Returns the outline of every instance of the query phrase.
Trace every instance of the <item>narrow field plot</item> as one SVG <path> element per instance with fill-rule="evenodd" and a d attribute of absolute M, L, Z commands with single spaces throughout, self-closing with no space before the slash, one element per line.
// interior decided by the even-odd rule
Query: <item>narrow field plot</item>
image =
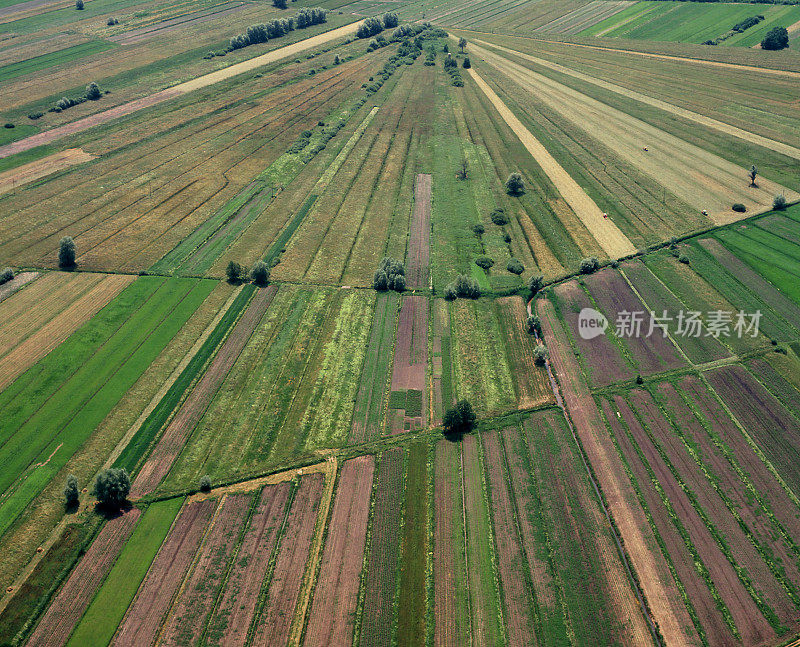
<path fill-rule="evenodd" d="M 537 28 L 536 32 L 567 34 L 575 34 L 590 28 L 601 21 L 607 20 L 612 16 L 636 4 L 626 0 L 594 0 L 587 4 L 564 15 L 559 18 Z"/>
<path fill-rule="evenodd" d="M 454 392 L 457 399 L 469 399 L 479 416 L 484 416 L 503 412 L 517 408 L 518 404 L 505 342 L 495 310 L 484 301 L 459 300 L 450 303 L 452 342 L 452 359 L 456 381 Z"/>
<path fill-rule="evenodd" d="M 363 588 L 363 607 L 360 626 L 359 645 L 378 647 L 392 642 L 392 631 L 395 601 L 398 581 L 397 564 L 400 553 L 401 517 L 397 509 L 403 485 L 405 449 L 396 448 L 383 453 L 377 472 L 367 560 Z"/>
<path fill-rule="evenodd" d="M 394 359 L 388 406 L 388 432 L 393 433 L 421 429 L 426 425 L 428 408 L 427 403 L 428 339 L 428 319 L 429 299 L 421 296 L 412 296 L 404 298 L 399 315 L 396 334 Z"/>
<path fill-rule="evenodd" d="M 363 456 L 347 461 L 343 464 L 334 502 L 326 542 L 310 608 L 303 644 L 324 646 L 348 644 L 352 639 L 366 536 L 374 469 L 374 460 L 372 456 Z"/>
<path fill-rule="evenodd" d="M 6 414 L 0 424 L 1 452 L 6 469 L 0 483 L 4 496 L 0 512 L 0 532 L 5 532 L 17 517 L 90 437 L 97 427 L 205 299 L 214 287 L 214 282 L 193 280 L 170 280 L 152 277 L 141 277 L 132 283 L 65 342 L 24 373 L 0 394 L 0 405 Z"/>
<path fill-rule="evenodd" d="M 96 593 L 131 534 L 140 516 L 140 510 L 134 508 L 108 522 L 87 551 L 43 616 L 27 643 L 29 645 L 56 646 L 65 644 L 67 640 Z"/>
<path fill-rule="evenodd" d="M 352 444 L 376 439 L 381 435 L 386 404 L 386 387 L 389 380 L 394 332 L 398 311 L 399 298 L 393 293 L 388 292 L 379 295 L 376 300 L 376 307 L 358 393 L 353 414 L 353 422 L 348 441 Z"/>
<path fill-rule="evenodd" d="M 16 273 L 15 278 L 0 286 L 0 302 L 4 301 L 23 287 L 38 277 L 40 273 L 32 271 Z"/>
<path fill-rule="evenodd" d="M 0 174 L 0 194 L 12 191 L 17 187 L 37 180 L 70 167 L 92 160 L 95 157 L 79 149 L 68 149 Z"/>
<path fill-rule="evenodd" d="M 434 644 L 438 647 L 459 647 L 469 641 L 470 629 L 470 620 L 464 532 L 463 502 L 459 444 L 441 439 L 436 445 L 434 466 L 435 474 L 433 568 L 434 580 Z"/>
<path fill-rule="evenodd" d="M 553 393 L 545 367 L 537 367 L 533 360 L 533 353 L 536 343 L 534 336 L 527 332 L 527 311 L 522 297 L 505 297 L 496 301 L 499 324 L 505 335 L 506 343 L 511 371 L 515 384 L 519 409 L 526 409 L 553 402 Z"/>
<path fill-rule="evenodd" d="M 649 327 L 649 312 L 645 312 L 645 307 L 619 272 L 611 269 L 606 269 L 584 279 L 593 300 L 605 315 L 611 326 L 616 326 L 618 336 L 633 362 L 642 374 L 652 374 L 685 366 L 685 361 L 668 338 L 657 328 L 652 332 Z M 625 323 L 621 329 L 620 323 L 625 321 L 626 313 L 644 313 L 641 317 L 644 321 L 638 331 L 635 325 L 629 329 Z"/>
<path fill-rule="evenodd" d="M 596 305 L 578 282 L 572 281 L 555 286 L 551 299 L 554 307 L 564 325 L 565 331 L 574 349 L 576 358 L 588 380 L 593 386 L 603 386 L 632 377 L 633 373 L 632 367 L 623 354 L 618 340 L 611 330 L 607 330 L 605 335 L 600 335 L 591 339 L 586 339 L 580 334 L 579 319 L 580 312 L 588 308 L 596 309 Z"/>
<path fill-rule="evenodd" d="M 317 524 L 318 510 L 325 483 L 324 476 L 315 474 L 303 477 L 295 494 L 286 518 L 285 526 L 287 530 L 284 538 L 289 537 L 291 541 L 281 543 L 277 549 L 275 564 L 266 592 L 261 615 L 255 619 L 252 644 L 261 647 L 287 644 L 305 572 L 315 528 Z"/>
<path fill-rule="evenodd" d="M 430 174 L 417 174 L 415 184 L 414 205 L 411 224 L 406 262 L 407 287 L 412 289 L 419 288 L 424 289 L 429 285 L 430 233 L 432 178 Z"/>
<path fill-rule="evenodd" d="M 374 293 L 361 290 L 314 290 L 282 285 L 269 308 L 261 307 L 246 324 L 243 318 L 236 328 L 242 327 L 235 354 L 221 351 L 217 358 L 227 363 L 216 377 L 216 386 L 203 395 L 203 406 L 192 410 L 190 423 L 181 423 L 181 433 L 187 444 L 162 441 L 171 460 L 161 466 L 166 470 L 177 459 L 161 489 L 177 489 L 196 482 L 204 474 L 220 480 L 273 468 L 284 462 L 310 456 L 316 449 L 345 445 L 352 424 L 376 301 Z M 238 410 L 241 414 L 231 418 L 230 410 Z"/>
<path fill-rule="evenodd" d="M 452 350 L 452 342 L 450 322 L 450 312 L 447 302 L 442 299 L 437 299 L 432 302 L 432 312 L 433 316 L 432 327 L 431 383 L 432 387 L 431 399 L 432 425 L 440 424 L 445 411 L 455 403 L 456 398 L 455 389 L 455 377 L 453 373 Z"/>

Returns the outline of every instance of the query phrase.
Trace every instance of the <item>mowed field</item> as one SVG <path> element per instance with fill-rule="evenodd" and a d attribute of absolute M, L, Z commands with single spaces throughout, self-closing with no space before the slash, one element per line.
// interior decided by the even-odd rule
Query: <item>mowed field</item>
<path fill-rule="evenodd" d="M 0 293 L 0 645 L 357 645 L 361 646 L 572 645 L 779 647 L 800 639 L 800 197 L 796 54 L 748 49 L 755 34 L 794 16 L 794 6 L 600 0 L 323 1 L 327 22 L 227 52 L 228 40 L 254 24 L 293 16 L 316 2 L 300 0 L 285 10 L 244 1 L 89 0 L 81 12 L 68 2 L 0 2 L 0 112 L 9 124 L 0 137 L 0 264 L 18 272 Z M 127 470 L 132 487 L 119 511 L 98 507 L 94 478 L 107 467 Z M 403 27 L 373 40 L 354 36 L 358 21 L 396 10 Z M 403 265 L 404 289 L 375 290 L 375 271 L 386 258 Z M 740 49 L 698 46 L 757 11 L 766 21 L 722 42 Z M 442 433 L 450 408 L 469 401 L 476 423 L 465 433 Z M 91 79 L 109 93 L 58 112 L 48 110 L 59 98 L 80 96 Z M 78 251 L 72 268 L 59 267 L 59 240 L 71 235 Z M 79 503 L 65 509 L 63 488 L 69 474 L 78 479 Z M 587 339 L 585 309 L 607 326 Z M 269 279 L 256 285 L 249 272 L 263 260 Z M 506 179 L 519 172 L 523 190 L 508 192 Z"/>

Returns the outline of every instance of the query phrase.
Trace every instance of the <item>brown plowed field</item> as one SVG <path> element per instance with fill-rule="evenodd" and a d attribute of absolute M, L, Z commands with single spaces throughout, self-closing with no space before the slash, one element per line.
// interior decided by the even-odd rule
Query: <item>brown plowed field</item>
<path fill-rule="evenodd" d="M 166 429 L 155 448 L 135 479 L 131 491 L 131 498 L 138 498 L 152 492 L 167 474 L 193 429 L 202 416 L 269 306 L 277 288 L 271 286 L 265 289 L 259 289 L 241 317 L 232 330 L 207 369 Z"/>
<path fill-rule="evenodd" d="M 348 645 L 352 639 L 369 514 L 374 467 L 374 456 L 364 455 L 347 461 L 343 464 L 335 498 L 319 574 L 317 580 L 303 644 L 307 646 L 328 647 L 332 645 Z"/>
<path fill-rule="evenodd" d="M 47 610 L 27 643 L 31 646 L 54 647 L 64 645 L 93 598 L 131 534 L 141 511 L 135 507 L 107 522 L 93 542 Z"/>
<path fill-rule="evenodd" d="M 428 346 L 427 342 L 428 324 L 428 298 L 420 296 L 411 296 L 404 298 L 399 317 L 396 335 L 393 370 L 390 391 L 416 391 L 421 392 L 422 403 L 421 414 L 398 409 L 389 409 L 389 421 L 391 434 L 410 430 L 423 428 L 427 421 L 427 395 L 426 382 L 428 362 Z"/>
<path fill-rule="evenodd" d="M 203 501 L 188 501 L 184 506 L 161 547 L 122 623 L 112 644 L 127 647 L 139 647 L 152 644 L 160 632 L 164 618 L 193 561 L 197 550 L 218 504 L 217 500 L 208 499 Z"/>

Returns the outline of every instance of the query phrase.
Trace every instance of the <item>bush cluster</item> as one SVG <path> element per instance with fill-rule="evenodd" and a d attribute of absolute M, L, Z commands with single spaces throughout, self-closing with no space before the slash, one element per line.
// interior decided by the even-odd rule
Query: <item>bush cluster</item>
<path fill-rule="evenodd" d="M 48 110 L 51 112 L 59 113 L 64 110 L 83 103 L 89 100 L 94 101 L 100 99 L 104 93 L 96 82 L 91 82 L 86 87 L 86 91 L 84 96 L 70 98 L 64 97 L 57 101 L 55 105 Z M 37 119 L 41 117 L 42 113 L 37 112 L 28 115 L 30 119 Z"/>
<path fill-rule="evenodd" d="M 762 15 L 758 15 L 749 17 L 733 26 L 728 32 L 712 40 L 706 40 L 701 44 L 708 45 L 717 45 L 721 43 L 735 35 L 743 32 L 747 29 L 756 25 L 766 18 Z"/>
<path fill-rule="evenodd" d="M 399 23 L 398 15 L 393 12 L 388 12 L 378 17 L 370 17 L 364 20 L 359 26 L 356 32 L 356 36 L 362 39 L 369 38 L 378 34 L 384 30 L 397 27 Z"/>
<path fill-rule="evenodd" d="M 470 298 L 474 299 L 479 298 L 481 294 L 480 287 L 476 279 L 470 277 L 465 275 L 458 275 L 456 279 L 445 288 L 444 295 L 445 299 L 453 301 L 457 298 Z"/>
<path fill-rule="evenodd" d="M 507 264 L 507 270 L 512 273 L 517 275 L 521 275 L 524 271 L 524 266 L 519 260 L 515 258 L 511 258 Z"/>
<path fill-rule="evenodd" d="M 598 270 L 600 266 L 599 260 L 595 257 L 589 257 L 581 260 L 579 270 L 581 274 L 590 274 Z"/>
<path fill-rule="evenodd" d="M 463 81 L 458 66 L 457 60 L 449 53 L 448 53 L 444 60 L 444 69 L 449 75 L 451 80 L 451 84 L 456 87 L 463 87 Z"/>
<path fill-rule="evenodd" d="M 313 25 L 326 23 L 326 10 L 321 8 L 302 8 L 294 17 L 275 19 L 263 24 L 257 24 L 249 26 L 246 31 L 231 38 L 229 46 L 226 51 L 234 51 L 254 44 L 265 43 L 272 39 L 279 38 L 296 29 L 303 29 Z"/>
<path fill-rule="evenodd" d="M 480 256 L 475 259 L 475 264 L 485 270 L 489 270 L 495 263 L 491 257 L 485 256 Z"/>
<path fill-rule="evenodd" d="M 492 221 L 495 225 L 502 226 L 508 224 L 509 220 L 503 208 L 496 208 L 491 212 L 490 217 Z"/>
<path fill-rule="evenodd" d="M 400 261 L 388 257 L 384 257 L 381 262 L 373 277 L 373 288 L 380 291 L 391 289 L 400 292 L 405 290 L 406 285 L 404 264 Z"/>

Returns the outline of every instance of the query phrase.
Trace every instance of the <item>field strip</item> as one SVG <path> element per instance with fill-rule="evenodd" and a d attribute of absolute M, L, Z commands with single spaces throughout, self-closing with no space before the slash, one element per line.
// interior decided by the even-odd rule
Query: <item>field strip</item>
<path fill-rule="evenodd" d="M 725 133 L 796 159 L 800 161 L 800 149 L 739 128 L 661 100 L 628 89 L 610 82 L 604 81 L 549 61 L 542 59 L 511 49 L 477 39 L 473 41 L 520 57 L 553 70 L 593 84 L 616 93 Z"/>
<path fill-rule="evenodd" d="M 750 187 L 746 169 L 626 113 L 490 51 L 474 46 L 479 55 L 524 91 L 530 93 L 579 129 L 664 187 L 668 187 L 672 194 L 699 211 L 705 210 L 716 225 L 724 224 L 741 219 L 742 215 L 731 210 L 731 204 L 742 202 L 750 215 L 771 209 L 774 196 L 783 193 L 790 202 L 798 199 L 800 195 L 774 182 L 761 178 L 756 187 Z"/>
<path fill-rule="evenodd" d="M 748 71 L 800 79 L 800 72 L 755 66 L 744 64 L 727 63 L 696 58 L 647 52 L 643 52 L 564 41 L 552 40 L 540 38 L 520 36 L 513 36 L 517 38 L 527 38 L 538 42 L 559 45 L 564 45 L 633 55 L 668 60 L 672 60 L 742 71 Z M 488 32 L 474 31 L 474 33 L 490 36 L 497 35 Z M 474 30 L 459 30 L 463 31 L 472 31 Z"/>
<path fill-rule="evenodd" d="M 474 69 L 470 68 L 468 72 L 555 186 L 565 200 L 594 237 L 608 256 L 614 258 L 624 256 L 635 252 L 635 246 L 611 220 L 604 218 L 603 213 L 596 204 L 511 111 Z"/>
<path fill-rule="evenodd" d="M 240 293 L 242 285 L 232 292 L 229 298 L 202 334 L 167 379 L 117 445 L 103 465 L 101 469 L 107 469 L 111 467 L 139 430 L 149 416 L 166 394 L 215 329 L 218 324 Z"/>
<path fill-rule="evenodd" d="M 291 56 L 310 48 L 325 44 L 333 40 L 355 33 L 360 23 L 356 22 L 322 33 L 225 68 L 160 91 L 152 95 L 135 100 L 55 128 L 0 147 L 0 159 L 43 145 L 51 143 L 66 136 L 84 131 L 95 126 L 103 124 L 182 95 L 217 83 Z"/>
<path fill-rule="evenodd" d="M 337 458 L 332 456 L 327 461 L 326 479 L 327 479 L 318 511 L 317 527 L 307 563 L 304 581 L 299 595 L 290 630 L 288 645 L 293 646 L 299 645 L 305 624 L 306 617 L 314 588 L 314 582 L 322 553 L 323 541 L 336 482 L 338 463 Z"/>
<path fill-rule="evenodd" d="M 226 486 L 215 488 L 206 493 L 201 492 L 191 496 L 192 500 L 201 501 L 210 498 L 214 498 L 221 495 L 240 494 L 251 492 L 260 489 L 265 486 L 277 484 L 290 481 L 298 477 L 318 473 L 327 474 L 330 468 L 330 461 L 325 461 L 300 468 L 296 468 L 275 473 L 254 479 L 243 481 Z"/>
<path fill-rule="evenodd" d="M 70 148 L 0 174 L 0 195 L 12 190 L 18 186 L 26 184 L 61 170 L 95 159 L 97 158 L 79 148 Z"/>

